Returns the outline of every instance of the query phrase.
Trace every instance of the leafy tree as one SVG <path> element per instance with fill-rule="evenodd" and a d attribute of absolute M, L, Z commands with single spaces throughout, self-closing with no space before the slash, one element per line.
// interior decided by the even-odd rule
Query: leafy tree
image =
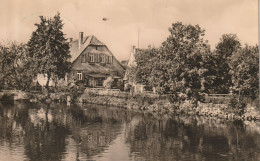
<path fill-rule="evenodd" d="M 232 75 L 232 81 L 234 85 L 233 87 L 235 91 L 236 92 L 242 95 L 248 95 L 252 97 L 253 98 L 257 98 L 259 95 L 259 49 L 257 45 L 255 46 L 250 46 L 246 45 L 245 47 L 239 50 L 234 54 L 232 55 L 231 60 L 231 70 L 230 74 Z"/>
<path fill-rule="evenodd" d="M 210 48 L 208 44 L 203 39 L 204 34 L 205 30 L 201 29 L 198 25 L 183 25 L 181 22 L 173 23 L 171 28 L 169 28 L 170 35 L 165 42 L 163 42 L 159 56 L 159 61 L 155 65 L 152 75 L 154 75 L 154 82 L 160 82 L 158 85 L 162 88 L 164 93 L 176 93 L 178 92 L 185 93 L 189 96 L 196 94 L 200 91 L 201 87 L 201 78 L 204 71 L 203 64 L 203 56 L 210 52 Z"/>
<path fill-rule="evenodd" d="M 31 37 L 27 45 L 28 45 L 29 52 L 35 64 L 35 68 L 39 74 L 45 74 L 48 79 L 46 86 L 48 89 L 50 79 L 60 79 L 65 77 L 66 73 L 68 73 L 70 69 L 71 63 L 67 60 L 70 58 L 69 49 L 69 44 L 65 38 L 62 31 L 63 25 L 59 12 L 52 18 L 48 19 L 40 15 L 41 22 L 39 24 L 35 24 L 37 27 L 36 31 L 33 32 Z"/>
<path fill-rule="evenodd" d="M 32 83 L 34 75 L 34 72 L 31 67 L 31 61 L 29 55 L 28 57 L 28 53 L 27 46 L 24 44 L 19 44 L 14 42 L 5 46 L 4 45 L 0 45 L 0 66 L 1 70 L 0 77 L 0 84 L 1 84 L 0 88 L 5 89 L 10 89 L 27 90 L 29 89 Z"/>
<path fill-rule="evenodd" d="M 0 75 L 0 81 L 1 85 L 0 87 L 1 89 L 4 88 L 5 84 L 5 81 L 4 81 L 8 75 L 6 72 L 7 72 L 6 68 L 8 67 L 9 62 L 13 61 L 11 60 L 13 59 L 9 56 L 7 55 L 9 55 L 8 48 L 5 46 L 1 45 L 0 48 L 0 66 L 1 70 Z"/>
<path fill-rule="evenodd" d="M 205 74 L 205 78 L 206 84 L 205 82 L 206 90 L 212 89 L 210 90 L 215 93 L 228 93 L 232 84 L 232 76 L 230 73 L 230 64 L 232 55 L 241 48 L 241 44 L 236 35 L 232 34 L 223 34 L 221 38 L 219 43 L 216 45 L 216 49 L 209 58 L 209 59 L 205 60 L 205 63 L 208 64 L 207 67 L 207 71 Z"/>
<path fill-rule="evenodd" d="M 153 69 L 154 65 L 158 59 L 159 50 L 154 48 L 150 49 L 137 49 L 135 56 L 135 60 L 137 65 L 137 67 L 132 69 L 135 71 L 136 77 L 136 82 L 148 85 L 153 85 L 153 82 L 150 81 L 151 73 Z"/>

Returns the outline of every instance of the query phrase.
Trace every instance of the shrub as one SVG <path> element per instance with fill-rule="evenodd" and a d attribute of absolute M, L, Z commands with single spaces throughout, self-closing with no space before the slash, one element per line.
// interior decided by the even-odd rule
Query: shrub
<path fill-rule="evenodd" d="M 129 92 L 130 92 L 131 86 L 129 83 L 126 83 L 124 86 L 124 91 Z"/>
<path fill-rule="evenodd" d="M 68 88 L 69 92 L 69 93 L 72 97 L 72 100 L 75 100 L 84 93 L 85 88 L 83 87 L 75 86 L 70 87 Z"/>
<path fill-rule="evenodd" d="M 240 101 L 235 98 L 232 98 L 229 103 L 228 106 L 228 107 L 232 109 L 234 113 L 239 115 L 242 116 L 244 114 L 246 105 L 244 102 Z"/>
<path fill-rule="evenodd" d="M 115 86 L 116 88 L 121 90 L 122 92 L 124 89 L 124 85 L 123 80 L 119 79 L 115 84 Z"/>
<path fill-rule="evenodd" d="M 7 93 L 3 94 L 0 98 L 0 101 L 13 101 L 14 97 L 14 94 L 5 94 Z"/>
<path fill-rule="evenodd" d="M 103 84 L 104 88 L 109 89 L 111 89 L 112 88 L 114 83 L 114 79 L 110 76 L 109 77 L 108 76 L 106 80 L 104 80 Z"/>

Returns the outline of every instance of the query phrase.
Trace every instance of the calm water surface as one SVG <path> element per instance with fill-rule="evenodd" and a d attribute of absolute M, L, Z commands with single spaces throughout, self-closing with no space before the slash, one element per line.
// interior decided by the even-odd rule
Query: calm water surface
<path fill-rule="evenodd" d="M 260 160 L 260 122 L 222 122 L 219 120 L 210 120 L 206 118 L 177 116 L 161 116 L 154 114 L 128 110 L 112 107 L 107 107 L 92 105 L 74 105 L 68 106 L 65 104 L 53 103 L 49 104 L 35 103 L 0 103 L 0 161 L 30 160 L 34 161 L 47 160 L 66 160 L 70 161 L 89 160 L 119 161 L 132 160 L 156 160 L 161 161 L 165 160 L 174 161 L 192 160 L 205 161 L 230 161 L 237 160 L 241 161 L 256 160 Z"/>

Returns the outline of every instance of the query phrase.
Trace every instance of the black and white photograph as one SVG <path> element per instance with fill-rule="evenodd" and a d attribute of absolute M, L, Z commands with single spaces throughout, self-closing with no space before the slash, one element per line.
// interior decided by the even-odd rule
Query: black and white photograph
<path fill-rule="evenodd" d="M 258 0 L 1 0 L 0 5 L 0 161 L 199 161 L 260 161 L 259 52 L 259 9 L 260 5 Z"/>

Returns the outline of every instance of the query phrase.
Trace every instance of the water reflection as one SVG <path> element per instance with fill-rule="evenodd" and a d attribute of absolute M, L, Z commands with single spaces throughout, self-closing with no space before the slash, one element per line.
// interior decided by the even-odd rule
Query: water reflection
<path fill-rule="evenodd" d="M 6 104 L 0 103 L 0 156 L 1 160 L 203 160 L 260 160 L 260 140 L 259 123 L 227 122 L 221 122 L 221 120 L 213 120 L 197 117 L 171 116 L 159 116 L 155 114 L 127 110 L 111 107 L 106 107 L 91 105 L 78 105 L 66 106 L 65 104 L 53 103 L 49 104 L 35 103 L 24 103 L 20 103 Z"/>

